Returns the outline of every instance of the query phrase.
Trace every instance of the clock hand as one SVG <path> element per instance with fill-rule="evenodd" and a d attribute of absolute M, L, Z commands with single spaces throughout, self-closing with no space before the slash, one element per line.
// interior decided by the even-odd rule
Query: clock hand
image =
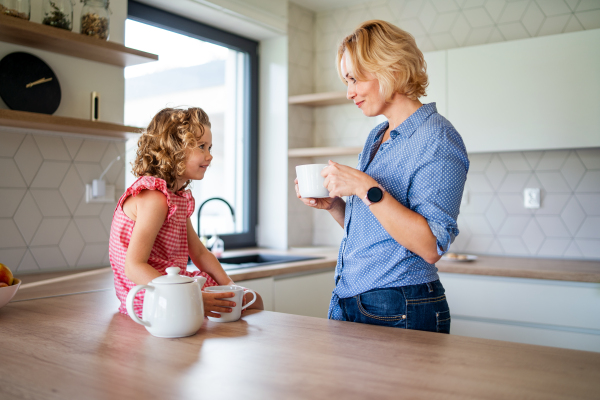
<path fill-rule="evenodd" d="M 52 78 L 42 78 L 36 81 L 26 84 L 26 88 L 30 88 L 34 86 L 39 84 L 48 82 L 52 80 L 54 78 L 50 77 Z"/>

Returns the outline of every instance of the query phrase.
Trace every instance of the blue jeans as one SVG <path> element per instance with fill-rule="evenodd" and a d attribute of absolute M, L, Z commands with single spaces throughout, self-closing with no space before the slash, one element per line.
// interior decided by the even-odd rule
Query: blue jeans
<path fill-rule="evenodd" d="M 445 333 L 449 333 L 451 320 L 450 313 L 443 286 L 440 280 L 428 283 L 399 287 L 379 289 L 374 289 L 350 298 L 340 299 L 340 306 L 345 320 L 347 321 L 417 330 Z"/>

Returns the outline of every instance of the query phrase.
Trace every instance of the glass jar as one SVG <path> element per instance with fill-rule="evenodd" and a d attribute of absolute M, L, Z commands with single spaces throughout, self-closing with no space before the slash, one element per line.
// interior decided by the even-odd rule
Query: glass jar
<path fill-rule="evenodd" d="M 109 4 L 108 0 L 84 0 L 84 4 L 81 15 L 81 24 L 80 33 L 90 36 L 105 40 L 107 40 L 109 36 L 109 23 L 110 21 L 108 8 Z"/>
<path fill-rule="evenodd" d="M 42 24 L 68 30 L 72 30 L 73 14 L 73 6 L 70 0 L 43 0 L 43 17 Z"/>
<path fill-rule="evenodd" d="M 0 13 L 3 15 L 7 15 L 12 16 L 23 19 L 28 20 L 30 19 L 30 0 L 0 0 Z"/>

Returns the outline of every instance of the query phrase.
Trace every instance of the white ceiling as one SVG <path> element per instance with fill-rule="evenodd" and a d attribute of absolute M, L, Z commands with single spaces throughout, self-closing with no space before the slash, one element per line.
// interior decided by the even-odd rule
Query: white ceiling
<path fill-rule="evenodd" d="M 371 2 L 373 0 L 290 0 L 294 3 L 311 10 L 317 12 L 329 11 L 338 8 L 347 7 L 360 4 L 367 3 Z"/>

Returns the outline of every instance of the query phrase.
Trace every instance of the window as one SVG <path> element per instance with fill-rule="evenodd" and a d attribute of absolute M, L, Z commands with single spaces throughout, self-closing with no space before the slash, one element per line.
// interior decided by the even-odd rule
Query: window
<path fill-rule="evenodd" d="M 208 236 L 218 233 L 224 240 L 226 248 L 250 247 L 256 245 L 255 232 L 257 203 L 257 76 L 258 72 L 257 49 L 259 43 L 129 0 L 129 17 L 126 22 L 126 46 L 160 55 L 158 61 L 125 68 L 125 125 L 146 127 L 156 112 L 165 107 L 200 107 L 206 111 L 212 123 L 214 159 L 203 180 L 193 182 L 190 188 L 196 201 L 196 209 L 191 218 L 197 232 L 198 210 L 204 201 L 213 198 L 224 199 L 234 211 L 235 218 L 226 203 L 221 201 L 209 201 L 202 209 L 200 224 L 201 234 Z M 128 141 L 128 163 L 134 158 L 138 139 Z M 135 178 L 129 175 L 127 185 L 131 184 Z"/>

